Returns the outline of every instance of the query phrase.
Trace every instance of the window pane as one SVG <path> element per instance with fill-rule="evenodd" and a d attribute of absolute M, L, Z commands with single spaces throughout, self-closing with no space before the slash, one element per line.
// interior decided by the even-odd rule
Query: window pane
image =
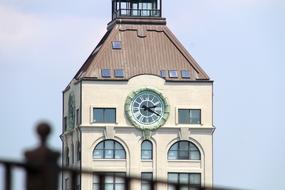
<path fill-rule="evenodd" d="M 193 124 L 201 124 L 201 110 L 190 110 L 190 123 Z"/>
<path fill-rule="evenodd" d="M 142 152 L 142 158 L 143 160 L 147 160 L 152 159 L 152 151 L 144 150 Z"/>
<path fill-rule="evenodd" d="M 190 174 L 190 183 L 196 185 L 200 185 L 201 183 L 201 175 L 199 174 Z"/>
<path fill-rule="evenodd" d="M 122 44 L 121 41 L 113 41 L 112 44 L 112 48 L 115 49 L 121 49 L 122 48 Z"/>
<path fill-rule="evenodd" d="M 104 122 L 103 111 L 103 109 L 98 108 L 94 108 L 93 113 L 93 118 L 94 122 L 99 123 L 100 123 Z"/>
<path fill-rule="evenodd" d="M 125 185 L 123 184 L 116 184 L 115 186 L 115 190 L 124 190 L 125 189 Z"/>
<path fill-rule="evenodd" d="M 153 176 L 152 172 L 142 172 L 141 174 L 141 178 L 144 179 L 148 180 L 152 180 Z"/>
<path fill-rule="evenodd" d="M 105 143 L 102 142 L 100 143 L 96 146 L 96 149 L 103 149 L 103 144 Z"/>
<path fill-rule="evenodd" d="M 172 146 L 170 150 L 178 150 L 178 143 L 176 143 L 173 145 Z"/>
<path fill-rule="evenodd" d="M 177 153 L 177 151 L 172 151 L 170 150 L 168 154 L 168 159 L 173 160 L 174 160 L 178 158 Z"/>
<path fill-rule="evenodd" d="M 114 154 L 113 155 L 113 150 L 105 150 L 105 158 L 108 159 L 112 159 Z"/>
<path fill-rule="evenodd" d="M 179 144 L 179 150 L 187 150 L 188 152 L 189 148 L 189 142 L 185 141 L 180 141 Z"/>
<path fill-rule="evenodd" d="M 105 145 L 105 149 L 114 149 L 114 141 L 110 140 L 106 140 L 105 142 L 104 140 Z"/>
<path fill-rule="evenodd" d="M 97 184 L 93 184 L 92 190 L 99 190 L 99 185 Z"/>
<path fill-rule="evenodd" d="M 105 184 L 105 190 L 113 190 L 113 188 L 114 184 Z"/>
<path fill-rule="evenodd" d="M 108 123 L 115 123 L 116 117 L 116 113 L 115 109 L 105 109 L 105 115 L 104 113 L 105 118 L 105 122 Z"/>
<path fill-rule="evenodd" d="M 95 174 L 93 174 L 93 183 L 99 183 L 99 177 Z"/>
<path fill-rule="evenodd" d="M 141 190 L 150 190 L 151 188 L 150 184 L 141 184 Z"/>
<path fill-rule="evenodd" d="M 142 145 L 142 149 L 145 150 L 152 150 L 152 143 L 148 141 L 143 141 Z"/>
<path fill-rule="evenodd" d="M 166 78 L 167 76 L 167 71 L 166 70 L 162 70 L 160 71 L 160 75 L 162 78 Z"/>
<path fill-rule="evenodd" d="M 123 78 L 124 76 L 124 70 L 122 69 L 116 69 L 115 72 L 115 77 L 119 78 Z"/>
<path fill-rule="evenodd" d="M 168 181 L 172 183 L 178 183 L 178 174 L 176 173 L 169 173 L 168 176 Z"/>
<path fill-rule="evenodd" d="M 188 184 L 188 174 L 180 174 L 179 177 L 179 183 L 186 184 Z"/>
<path fill-rule="evenodd" d="M 198 151 L 191 151 L 190 155 L 190 159 L 193 160 L 200 160 L 200 152 Z"/>
<path fill-rule="evenodd" d="M 190 77 L 190 72 L 187 70 L 182 70 L 181 73 L 182 78 L 186 78 L 189 79 Z"/>
<path fill-rule="evenodd" d="M 106 176 L 105 179 L 105 183 L 114 183 L 114 177 L 112 176 Z"/>
<path fill-rule="evenodd" d="M 179 109 L 178 112 L 178 123 L 181 124 L 190 124 L 190 117 L 189 110 L 187 109 Z"/>
<path fill-rule="evenodd" d="M 103 150 L 95 150 L 93 154 L 93 158 L 98 159 L 102 159 L 103 157 Z"/>
<path fill-rule="evenodd" d="M 118 159 L 125 159 L 125 154 L 124 150 L 116 150 L 115 153 L 115 158 Z"/>
<path fill-rule="evenodd" d="M 118 150 L 122 150 L 125 149 L 121 146 L 123 145 L 118 144 L 120 143 L 115 142 L 115 149 Z"/>
<path fill-rule="evenodd" d="M 110 78 L 111 76 L 111 70 L 109 69 L 102 69 L 101 72 L 101 76 L 104 78 Z"/>
<path fill-rule="evenodd" d="M 189 159 L 189 151 L 179 151 L 178 154 L 178 159 L 186 160 Z"/>
<path fill-rule="evenodd" d="M 176 70 L 170 70 L 169 73 L 169 77 L 172 78 L 177 78 L 178 76 L 178 74 Z"/>

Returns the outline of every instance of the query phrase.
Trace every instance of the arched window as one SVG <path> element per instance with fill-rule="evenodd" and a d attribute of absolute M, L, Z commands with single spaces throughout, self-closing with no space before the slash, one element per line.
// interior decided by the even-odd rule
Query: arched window
<path fill-rule="evenodd" d="M 144 160 L 152 160 L 153 156 L 153 148 L 152 143 L 148 140 L 146 140 L 142 142 L 141 147 L 141 159 Z"/>
<path fill-rule="evenodd" d="M 200 152 L 196 145 L 188 141 L 179 141 L 172 145 L 168 152 L 168 160 L 200 160 L 201 158 Z"/>
<path fill-rule="evenodd" d="M 95 147 L 95 148 L 93 152 L 93 158 L 96 159 L 125 159 L 126 157 L 126 153 L 122 145 L 116 141 L 112 140 L 105 140 L 101 142 Z"/>

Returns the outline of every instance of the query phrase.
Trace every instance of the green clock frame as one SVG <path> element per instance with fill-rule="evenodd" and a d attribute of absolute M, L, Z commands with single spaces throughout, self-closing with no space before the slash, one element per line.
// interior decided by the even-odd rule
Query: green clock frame
<path fill-rule="evenodd" d="M 127 98 L 125 102 L 125 112 L 126 116 L 132 125 L 137 128 L 144 131 L 154 131 L 158 129 L 165 124 L 169 116 L 170 108 L 167 98 L 161 93 L 157 90 L 152 88 L 146 87 L 145 88 L 141 88 L 130 93 Z M 153 93 L 154 93 L 160 97 L 164 104 L 164 110 L 163 115 L 158 122 L 148 125 L 139 124 L 135 119 L 133 116 L 131 106 L 133 100 L 136 96 L 145 91 L 149 91 Z"/>

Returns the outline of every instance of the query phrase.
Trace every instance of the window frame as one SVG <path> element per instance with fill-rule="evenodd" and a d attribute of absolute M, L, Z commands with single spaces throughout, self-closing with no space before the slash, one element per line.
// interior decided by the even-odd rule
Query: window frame
<path fill-rule="evenodd" d="M 92 155 L 93 160 L 126 160 L 127 157 L 125 148 L 124 147 L 121 143 L 115 140 L 111 139 L 107 139 L 107 140 L 100 141 L 95 147 L 93 150 Z M 116 152 L 120 150 L 123 151 L 124 155 L 124 158 L 116 158 Z M 108 148 L 106 148 L 106 143 L 107 141 L 111 141 L 113 143 L 113 147 L 112 149 Z M 100 158 L 96 158 L 94 155 L 96 150 L 100 151 L 101 153 L 102 151 L 102 154 Z M 106 159 L 106 151 L 109 151 L 107 150 L 112 151 L 112 158 L 108 158 L 108 156 Z M 122 149 L 116 149 L 116 144 L 122 147 Z M 104 144 L 102 145 L 103 147 L 99 149 L 96 149 L 99 145 Z"/>
<path fill-rule="evenodd" d="M 107 184 L 112 185 L 112 189 L 115 190 L 116 190 L 116 185 L 124 185 L 124 189 L 123 187 L 124 190 L 126 186 L 126 182 L 125 177 L 127 176 L 126 172 L 104 172 L 105 175 L 106 173 L 106 177 L 104 177 L 104 184 L 103 184 L 105 188 L 104 188 L 105 190 Z M 97 173 L 98 172 L 94 172 L 92 176 L 92 190 L 97 189 L 99 189 L 99 179 Z M 112 178 L 112 183 L 110 183 L 106 182 L 106 178 Z M 116 182 L 118 181 L 123 181 L 121 182 Z M 94 187 L 98 186 L 97 187 L 97 188 Z"/>
<path fill-rule="evenodd" d="M 91 123 L 96 124 L 117 124 L 117 108 L 115 107 L 100 107 L 92 106 L 91 109 Z M 107 122 L 105 118 L 105 111 L 109 109 L 110 111 L 111 109 L 115 111 L 114 115 L 115 119 L 114 117 L 114 122 Z M 98 122 L 95 119 L 95 114 L 94 116 L 95 112 L 94 114 L 95 109 L 102 109 L 103 111 L 103 120 L 105 121 L 101 122 L 102 121 Z"/>
<path fill-rule="evenodd" d="M 183 160 L 194 161 L 201 161 L 202 159 L 202 155 L 200 150 L 196 144 L 190 141 L 184 140 L 179 140 L 181 141 L 177 141 L 171 145 L 167 152 L 167 160 L 170 161 L 179 161 Z M 176 158 L 170 158 L 169 154 L 171 153 L 169 152 L 176 152 Z M 180 148 L 182 143 L 184 143 L 187 142 L 187 149 Z M 198 151 L 198 159 L 192 159 L 195 152 L 196 154 Z M 188 157 L 187 158 L 182 156 L 180 156 L 184 153 L 182 152 L 187 153 Z M 175 149 L 171 149 L 175 146 L 177 146 L 177 148 Z M 195 148 L 194 150 L 192 149 L 193 147 Z"/>
<path fill-rule="evenodd" d="M 148 186 L 146 187 L 150 190 L 151 188 L 152 183 L 148 181 L 144 181 L 144 179 L 147 180 L 153 180 L 153 172 L 141 172 L 141 190 L 143 190 L 143 186 Z M 146 178 L 143 177 L 143 174 L 150 174 L 151 176 L 151 178 L 150 179 Z"/>
<path fill-rule="evenodd" d="M 202 174 L 198 172 L 188 172 L 190 173 L 186 172 L 168 172 L 167 175 L 167 180 L 172 183 L 184 184 L 183 185 L 183 187 L 181 188 L 190 190 L 194 188 L 194 186 L 197 187 L 197 188 L 202 186 Z M 191 175 L 199 175 L 200 182 L 199 184 L 191 183 Z M 184 183 L 180 182 L 181 180 L 180 176 L 182 175 L 187 175 L 188 181 L 188 183 Z M 177 176 L 177 181 L 175 182 L 176 181 L 172 181 L 169 179 L 169 175 L 172 174 L 178 175 Z M 168 190 L 171 190 L 176 188 L 170 185 L 168 185 Z M 191 187 L 188 186 L 191 185 Z"/>
<path fill-rule="evenodd" d="M 111 78 L 112 77 L 111 70 L 112 69 L 103 68 L 105 69 L 101 69 L 101 77 L 104 78 Z"/>
<path fill-rule="evenodd" d="M 153 159 L 153 143 L 149 140 L 143 140 L 141 144 L 141 160 L 144 161 L 152 161 Z M 143 152 L 146 151 L 151 152 L 151 157 L 149 158 L 143 158 Z M 151 149 L 143 149 L 143 144 L 147 142 L 149 142 L 151 146 Z"/>
<path fill-rule="evenodd" d="M 202 125 L 202 109 L 200 108 L 190 108 L 178 107 L 176 110 L 176 124 L 179 125 Z M 181 124 L 180 119 L 179 115 L 180 117 L 179 111 L 182 110 L 187 110 L 188 112 L 188 117 L 190 117 L 186 119 L 189 120 L 189 123 L 182 123 Z M 191 114 L 190 115 L 191 111 L 199 111 L 200 116 L 199 121 L 200 122 L 196 123 L 191 122 L 191 116 L 190 118 Z"/>
<path fill-rule="evenodd" d="M 125 76 L 125 74 L 124 69 L 115 69 L 114 72 L 114 77 L 117 78 L 124 78 Z"/>

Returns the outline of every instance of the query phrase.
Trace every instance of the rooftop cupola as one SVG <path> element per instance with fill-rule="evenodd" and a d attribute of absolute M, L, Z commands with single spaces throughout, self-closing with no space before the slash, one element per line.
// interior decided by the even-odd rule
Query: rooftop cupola
<path fill-rule="evenodd" d="M 141 18 L 161 17 L 161 8 L 162 0 L 112 0 L 112 20 L 116 19 L 117 18 L 128 18 L 133 17 L 138 18 L 143 17 Z"/>

